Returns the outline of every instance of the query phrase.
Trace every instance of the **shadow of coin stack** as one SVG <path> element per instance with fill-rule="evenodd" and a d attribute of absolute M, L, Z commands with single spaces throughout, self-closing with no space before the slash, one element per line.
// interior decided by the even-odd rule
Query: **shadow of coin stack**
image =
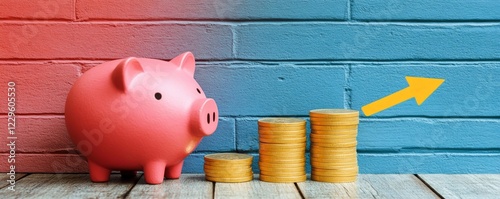
<path fill-rule="evenodd" d="M 253 174 L 251 164 L 252 164 L 253 156 L 245 154 L 233 153 L 219 153 L 215 154 L 209 154 L 204 157 L 204 166 L 205 176 L 206 180 L 214 182 L 245 182 L 253 180 Z"/>
<path fill-rule="evenodd" d="M 258 121 L 259 139 L 260 146 L 259 155 L 260 180 L 268 182 L 303 182 L 307 178 L 305 169 L 306 131 L 306 121 L 302 119 L 292 118 L 263 118 Z"/>
<path fill-rule="evenodd" d="M 318 109 L 310 111 L 311 131 L 311 163 L 312 169 L 311 176 L 312 180 L 324 182 L 355 182 L 358 174 L 357 154 L 356 151 L 357 140 L 356 140 L 359 121 L 359 112 L 354 110 L 342 109 Z"/>

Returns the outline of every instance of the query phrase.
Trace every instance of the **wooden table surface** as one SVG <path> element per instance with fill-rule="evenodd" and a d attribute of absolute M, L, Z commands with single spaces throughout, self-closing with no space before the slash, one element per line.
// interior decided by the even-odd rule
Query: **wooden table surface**
<path fill-rule="evenodd" d="M 326 183 L 311 181 L 296 183 L 270 183 L 259 181 L 256 174 L 254 181 L 243 183 L 214 183 L 205 181 L 203 174 L 183 174 L 179 180 L 166 180 L 160 185 L 147 185 L 141 173 L 134 179 L 123 180 L 118 174 L 112 174 L 110 181 L 106 183 L 91 183 L 88 174 L 16 174 L 15 192 L 8 189 L 8 177 L 5 173 L 0 176 L 0 198 L 144 198 L 274 198 L 406 198 L 500 198 L 500 174 L 460 174 L 455 175 L 433 174 L 368 174 L 360 175 L 355 183 Z"/>

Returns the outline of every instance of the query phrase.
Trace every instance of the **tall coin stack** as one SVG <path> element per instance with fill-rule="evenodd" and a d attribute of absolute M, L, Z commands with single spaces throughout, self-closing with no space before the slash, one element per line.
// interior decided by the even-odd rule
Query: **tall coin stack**
<path fill-rule="evenodd" d="M 357 140 L 356 140 L 359 121 L 359 112 L 354 110 L 342 109 L 319 109 L 310 111 L 311 129 L 311 150 L 312 180 L 324 182 L 355 182 L 358 174 L 357 154 L 356 151 Z"/>
<path fill-rule="evenodd" d="M 260 146 L 259 153 L 260 158 L 259 162 L 260 174 L 260 180 L 268 182 L 302 182 L 306 180 L 305 162 L 306 138 L 306 121 L 302 119 L 292 118 L 263 118 L 258 121 L 259 137 Z"/>
<path fill-rule="evenodd" d="M 206 180 L 216 182 L 242 182 L 251 181 L 253 178 L 253 174 L 251 164 L 252 164 L 253 156 L 245 154 L 233 153 L 220 153 L 216 154 L 209 154 L 204 157 L 204 166 L 205 176 Z"/>

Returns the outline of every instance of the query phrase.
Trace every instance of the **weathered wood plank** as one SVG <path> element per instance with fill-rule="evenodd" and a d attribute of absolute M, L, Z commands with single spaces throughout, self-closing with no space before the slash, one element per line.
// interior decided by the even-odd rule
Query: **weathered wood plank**
<path fill-rule="evenodd" d="M 11 179 L 10 178 L 10 175 L 7 175 L 7 173 L 0 173 L 0 189 L 5 187 L 9 185 L 10 184 L 7 180 Z M 15 175 L 15 179 L 16 181 L 25 176 L 29 174 L 22 173 L 18 173 Z"/>
<path fill-rule="evenodd" d="M 372 175 L 365 174 L 363 175 L 359 175 L 357 182 L 349 183 L 328 183 L 312 181 L 297 183 L 298 186 L 305 198 L 439 198 L 417 178 L 413 175 L 394 175 L 396 174 Z"/>
<path fill-rule="evenodd" d="M 131 191 L 127 198 L 212 198 L 213 193 L 213 183 L 205 180 L 204 175 L 200 174 L 183 174 L 180 179 L 169 180 L 165 180 L 161 185 L 148 185 L 145 181 L 143 176 L 136 185 Z"/>
<path fill-rule="evenodd" d="M 122 180 L 120 175 L 111 175 L 110 181 L 106 183 L 92 183 L 88 174 L 32 174 L 16 182 L 16 191 L 11 191 L 4 188 L 0 189 L 0 195 L 10 198 L 113 198 L 122 197 L 127 191 L 131 189 L 138 179 L 134 179 Z"/>
<path fill-rule="evenodd" d="M 419 176 L 435 190 L 441 195 L 445 198 L 469 198 L 473 199 L 480 198 L 484 199 L 489 198 L 500 198 L 500 174 L 456 174 L 452 175 L 434 174 L 419 174 Z"/>
<path fill-rule="evenodd" d="M 215 197 L 213 197 L 217 199 L 238 198 L 273 198 L 271 199 L 280 198 L 301 198 L 300 194 L 294 184 L 295 183 L 272 183 L 264 182 L 259 180 L 258 175 L 256 175 L 253 181 L 241 183 L 215 183 Z"/>

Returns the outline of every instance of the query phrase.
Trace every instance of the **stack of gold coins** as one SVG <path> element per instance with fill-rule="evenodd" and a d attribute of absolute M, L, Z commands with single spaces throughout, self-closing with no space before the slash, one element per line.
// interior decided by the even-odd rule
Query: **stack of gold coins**
<path fill-rule="evenodd" d="M 356 151 L 357 140 L 356 140 L 359 121 L 359 112 L 354 110 L 342 109 L 319 109 L 310 111 L 311 129 L 311 150 L 312 180 L 324 182 L 355 182 L 358 174 L 357 154 Z"/>
<path fill-rule="evenodd" d="M 259 137 L 260 146 L 259 155 L 260 180 L 268 182 L 302 182 L 306 180 L 305 162 L 306 138 L 306 121 L 302 119 L 292 118 L 263 118 L 258 121 Z"/>
<path fill-rule="evenodd" d="M 252 164 L 253 156 L 245 154 L 231 153 L 220 153 L 216 154 L 209 154 L 204 157 L 204 166 L 205 176 L 206 180 L 216 182 L 245 182 L 253 180 L 253 174 L 251 164 Z"/>

